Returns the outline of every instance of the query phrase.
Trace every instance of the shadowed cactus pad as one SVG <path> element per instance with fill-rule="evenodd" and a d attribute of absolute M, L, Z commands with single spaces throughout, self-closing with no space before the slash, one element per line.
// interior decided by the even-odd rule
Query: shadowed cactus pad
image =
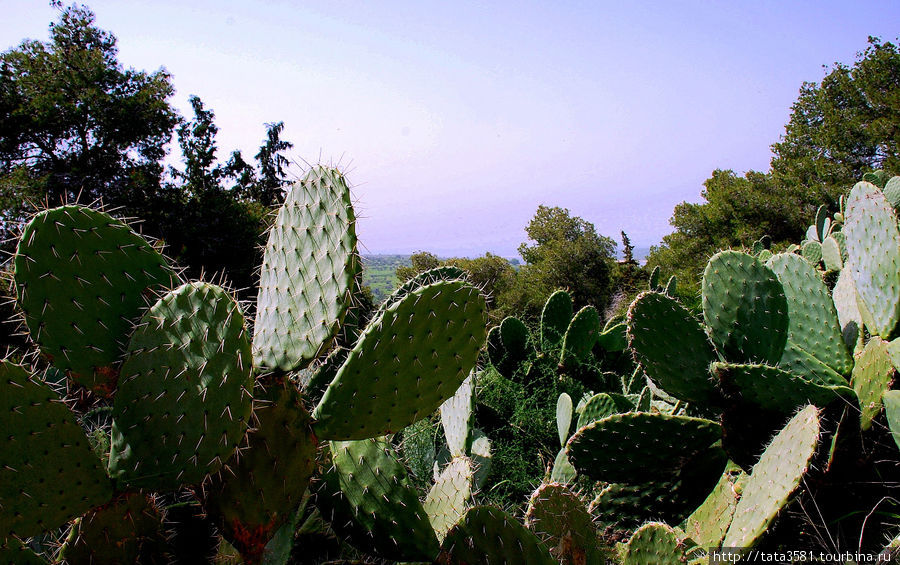
<path fill-rule="evenodd" d="M 126 339 L 153 289 L 172 286 L 175 276 L 161 255 L 127 225 L 102 212 L 74 205 L 44 211 L 36 215 L 24 229 L 13 262 L 17 299 L 32 337 L 55 366 L 67 372 L 77 383 L 107 393 L 113 389 L 119 360 L 125 349 Z"/>
<path fill-rule="evenodd" d="M 13 534 L 25 538 L 62 526 L 70 519 L 83 513 L 92 507 L 107 502 L 112 495 L 111 485 L 82 428 L 77 425 L 73 415 L 48 386 L 32 379 L 24 368 L 4 361 L 0 363 L 0 427 L 2 434 L 0 457 L 0 539 Z"/>
<path fill-rule="evenodd" d="M 786 343 L 789 323 L 786 297 L 781 284 L 773 272 L 756 257 L 736 251 L 724 251 L 712 256 L 704 272 L 702 284 L 702 302 L 704 318 L 713 342 L 720 353 L 729 361 L 740 362 L 776 364 L 781 357 Z"/>
<path fill-rule="evenodd" d="M 394 304 L 370 324 L 327 389 L 314 413 L 316 435 L 323 439 L 361 439 L 398 431 L 417 420 L 430 414 L 443 402 L 454 394 L 474 366 L 479 351 L 485 340 L 486 307 L 484 298 L 477 289 L 462 281 L 436 283 L 416 290 Z"/>
<path fill-rule="evenodd" d="M 288 371 L 305 366 L 327 348 L 336 334 L 351 302 L 354 283 L 361 266 L 356 247 L 355 218 L 348 186 L 339 171 L 316 166 L 302 180 L 291 187 L 271 229 L 263 260 L 253 341 L 254 365 L 261 368 Z"/>
<path fill-rule="evenodd" d="M 574 434 L 567 444 L 566 451 L 569 459 L 578 472 L 594 479 L 610 482 L 638 482 L 674 474 L 684 463 L 691 461 L 721 438 L 721 429 L 718 423 L 698 418 L 641 412 L 613 415 L 586 426 Z"/>
<path fill-rule="evenodd" d="M 542 544 L 538 538 L 515 519 L 498 508 L 482 506 L 470 509 L 460 521 L 450 530 L 441 547 L 441 552 L 436 562 L 439 565 L 516 565 L 524 563 L 531 565 L 558 565 L 546 546 Z"/>
<path fill-rule="evenodd" d="M 628 312 L 628 338 L 630 346 L 647 375 L 660 387 L 671 395 L 689 402 L 709 403 L 715 401 L 717 396 L 713 380 L 709 376 L 708 367 L 717 357 L 712 345 L 699 322 L 692 317 L 690 313 L 675 300 L 663 294 L 652 292 L 643 292 L 631 305 Z"/>
<path fill-rule="evenodd" d="M 583 362 L 588 359 L 600 333 L 601 329 L 599 315 L 596 309 L 591 306 L 586 306 L 575 314 L 570 323 L 563 338 L 560 356 L 560 364 L 570 365 L 574 362 Z"/>
<path fill-rule="evenodd" d="M 162 297 L 143 317 L 129 344 L 114 405 L 109 470 L 112 477 L 129 486 L 165 490 L 199 482 L 210 473 L 216 471 L 233 452 L 246 431 L 252 405 L 252 385 L 250 345 L 240 308 L 230 295 L 217 286 L 199 282 L 184 285 Z"/>
<path fill-rule="evenodd" d="M 686 561 L 683 547 L 674 529 L 663 523 L 648 523 L 634 532 L 622 551 L 622 565 L 683 565 Z"/>
<path fill-rule="evenodd" d="M 895 373 L 889 352 L 888 342 L 874 336 L 867 344 L 858 358 L 853 370 L 851 384 L 858 397 L 861 411 L 860 418 L 860 425 L 863 430 L 870 428 L 874 418 L 881 412 L 883 394 L 889 390 Z"/>
<path fill-rule="evenodd" d="M 598 546 L 597 533 L 591 517 L 584 503 L 577 495 L 564 485 L 552 483 L 540 486 L 531 496 L 525 518 L 525 525 L 532 530 L 562 565 L 578 565 L 590 563 L 600 563 L 602 559 Z"/>
<path fill-rule="evenodd" d="M 723 389 L 729 395 L 737 395 L 741 401 L 750 403 L 767 410 L 782 412 L 786 414 L 793 413 L 797 408 L 810 404 L 823 407 L 841 398 L 851 402 L 855 396 L 854 391 L 847 386 L 828 386 L 807 380 L 797 375 L 777 368 L 764 365 L 755 365 L 715 363 L 712 370 L 719 378 Z"/>
<path fill-rule="evenodd" d="M 541 346 L 544 351 L 553 350 L 560 347 L 563 338 L 573 315 L 573 304 L 570 296 L 566 291 L 558 290 L 551 295 L 546 302 L 542 311 L 540 324 L 541 340 Z"/>
<path fill-rule="evenodd" d="M 725 536 L 723 546 L 747 549 L 753 547 L 791 497 L 806 472 L 818 445 L 820 426 L 818 409 L 810 405 L 798 412 L 774 438 L 753 469 L 734 512 L 734 519 Z"/>

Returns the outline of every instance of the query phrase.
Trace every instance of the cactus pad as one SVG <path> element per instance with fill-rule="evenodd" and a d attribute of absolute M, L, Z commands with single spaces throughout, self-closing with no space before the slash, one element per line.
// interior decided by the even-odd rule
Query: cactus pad
<path fill-rule="evenodd" d="M 597 480 L 612 482 L 637 482 L 671 474 L 686 462 L 691 460 L 721 438 L 721 428 L 717 423 L 699 418 L 640 412 L 613 415 L 585 426 L 570 438 L 566 450 L 569 459 L 578 472 Z"/>
<path fill-rule="evenodd" d="M 525 525 L 534 532 L 555 558 L 563 565 L 578 565 L 590 563 L 600 563 L 602 559 L 599 551 L 596 530 L 583 501 L 565 485 L 552 483 L 542 485 L 533 493 L 529 501 L 525 517 Z"/>
<path fill-rule="evenodd" d="M 786 300 L 782 286 L 772 271 L 756 258 L 748 254 L 732 251 L 723 251 L 714 255 L 706 266 L 702 283 L 702 302 L 704 318 L 714 344 L 727 360 L 738 362 L 776 364 L 781 357 L 787 338 L 789 320 Z"/>
<path fill-rule="evenodd" d="M 305 366 L 327 348 L 336 334 L 351 302 L 354 284 L 361 266 L 356 246 L 355 218 L 349 189 L 342 175 L 337 170 L 315 167 L 302 180 L 291 187 L 270 231 L 262 265 L 253 343 L 254 366 L 265 369 L 293 370 Z"/>
<path fill-rule="evenodd" d="M 560 347 L 564 336 L 573 316 L 573 304 L 570 296 L 566 291 L 558 290 L 551 295 L 546 302 L 542 311 L 540 324 L 541 340 L 541 346 L 544 351 L 554 350 Z"/>
<path fill-rule="evenodd" d="M 869 330 L 887 339 L 900 318 L 900 233 L 897 226 L 897 218 L 888 202 L 878 188 L 866 182 L 860 182 L 853 187 L 847 202 L 847 219 L 842 233 L 845 235 L 848 254 L 847 268 L 853 277 L 858 295 L 872 317 L 873 326 Z"/>
<path fill-rule="evenodd" d="M 859 357 L 853 369 L 851 384 L 858 397 L 861 410 L 860 421 L 861 429 L 865 430 L 871 427 L 873 419 L 880 413 L 882 405 L 882 397 L 885 391 L 889 390 L 894 376 L 894 369 L 889 352 L 888 343 L 874 335 L 866 345 Z"/>
<path fill-rule="evenodd" d="M 900 390 L 890 390 L 884 393 L 882 400 L 884 404 L 887 422 L 892 435 L 899 449 L 900 447 Z"/>
<path fill-rule="evenodd" d="M 662 294 L 651 292 L 644 292 L 635 299 L 628 310 L 628 336 L 630 347 L 647 374 L 655 383 L 669 394 L 689 402 L 709 403 L 716 400 L 715 384 L 708 374 L 708 365 L 718 357 L 700 324 L 677 301 Z"/>
<path fill-rule="evenodd" d="M 230 295 L 215 285 L 199 282 L 184 285 L 162 297 L 142 318 L 130 341 L 114 404 L 109 475 L 129 486 L 166 490 L 200 482 L 228 459 L 245 435 L 252 407 L 252 384 L 250 346 L 243 316 L 238 305 Z"/>
<path fill-rule="evenodd" d="M 434 484 L 426 496 L 423 506 L 438 539 L 443 540 L 449 530 L 460 518 L 468 508 L 472 493 L 472 485 L 474 474 L 472 461 L 465 457 L 454 457 L 448 465 L 442 470 Z"/>
<path fill-rule="evenodd" d="M 587 360 L 600 332 L 600 321 L 598 311 L 593 306 L 584 306 L 572 319 L 567 329 L 563 340 L 559 363 L 569 365 L 572 361 L 583 362 Z"/>
<path fill-rule="evenodd" d="M 380 318 L 372 321 L 327 389 L 314 413 L 316 436 L 325 439 L 358 439 L 377 436 L 399 430 L 436 410 L 445 400 L 453 395 L 474 366 L 479 351 L 485 340 L 486 307 L 484 298 L 476 288 L 459 281 L 436 283 L 416 290 L 387 309 Z"/>
<path fill-rule="evenodd" d="M 832 296 L 845 344 L 851 349 L 855 346 L 863 325 L 862 317 L 858 304 L 858 300 L 854 282 L 849 270 L 843 269 L 840 274 L 832 292 Z"/>
<path fill-rule="evenodd" d="M 725 536 L 722 546 L 746 549 L 753 547 L 787 502 L 805 474 L 818 445 L 820 426 L 818 409 L 810 405 L 799 411 L 775 437 L 753 469 L 734 512 L 734 519 Z"/>
<path fill-rule="evenodd" d="M 468 450 L 468 445 L 471 440 L 471 431 L 473 412 L 473 385 L 471 374 L 462 383 L 454 395 L 445 401 L 440 407 L 441 421 L 448 447 L 452 457 L 463 456 Z"/>
<path fill-rule="evenodd" d="M 498 508 L 481 506 L 470 509 L 460 521 L 448 533 L 443 542 L 436 565 L 514 565 L 524 563 L 531 565 L 557 565 L 549 551 L 536 536 L 513 518 Z"/>
<path fill-rule="evenodd" d="M 577 423 L 576 430 L 594 422 L 615 414 L 633 411 L 636 407 L 625 396 L 617 394 L 599 393 L 588 399 L 582 408 Z"/>
<path fill-rule="evenodd" d="M 735 509 L 748 476 L 735 465 L 730 465 L 723 473 L 715 487 L 705 500 L 687 519 L 684 527 L 685 533 L 701 547 L 718 547 L 724 538 L 733 518 Z"/>
<path fill-rule="evenodd" d="M 723 389 L 727 394 L 739 395 L 740 399 L 770 411 L 777 411 L 790 414 L 800 407 L 809 404 L 823 407 L 840 398 L 851 399 L 855 396 L 853 390 L 846 386 L 826 386 L 805 379 L 777 368 L 764 365 L 755 365 L 715 363 L 712 370 L 719 378 Z"/>
<path fill-rule="evenodd" d="M 683 547 L 674 529 L 663 523 L 655 523 L 651 522 L 642 526 L 634 532 L 622 551 L 622 565 L 683 565 L 686 561 Z"/>
<path fill-rule="evenodd" d="M 112 488 L 99 460 L 91 450 L 88 438 L 75 421 L 74 416 L 47 385 L 32 379 L 23 367 L 4 361 L 0 365 L 0 429 L 4 430 L 0 457 L 0 540 L 14 535 L 24 538 L 64 525 L 69 519 L 109 500 L 112 495 Z"/>
<path fill-rule="evenodd" d="M 558 398 L 556 409 L 556 419 L 558 436 L 562 447 L 568 438 L 572 420 L 573 410 L 573 403 L 571 397 L 563 391 Z"/>
<path fill-rule="evenodd" d="M 157 288 L 170 287 L 176 278 L 161 255 L 127 225 L 101 212 L 73 205 L 40 212 L 25 227 L 13 261 L 17 299 L 32 337 L 55 366 L 67 372 L 77 383 L 108 394 L 114 387 L 119 360 L 125 349 L 125 338 L 146 305 L 145 297 Z"/>

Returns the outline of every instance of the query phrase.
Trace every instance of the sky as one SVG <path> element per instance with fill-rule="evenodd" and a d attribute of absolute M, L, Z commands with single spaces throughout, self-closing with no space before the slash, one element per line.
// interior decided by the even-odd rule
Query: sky
<path fill-rule="evenodd" d="M 168 70 L 177 93 L 170 102 L 190 118 L 189 95 L 198 95 L 217 117 L 219 157 L 224 161 L 235 148 L 252 157 L 265 136 L 265 123 L 283 121 L 296 176 L 315 162 L 340 166 L 353 186 L 362 253 L 406 253 L 425 249 L 442 256 L 478 256 L 488 252 L 513 258 L 538 205 L 560 206 L 594 224 L 599 233 L 618 239 L 623 229 L 638 248 L 657 244 L 672 229 L 668 221 L 677 202 L 699 202 L 702 184 L 714 169 L 768 170 L 772 144 L 781 136 L 802 82 L 821 80 L 835 61 L 851 65 L 871 34 L 894 42 L 900 28 L 900 2 L 773 1 L 581 2 L 431 2 L 274 1 L 95 0 L 86 4 L 97 14 L 97 25 L 118 37 L 120 63 L 143 71 Z M 16 46 L 25 38 L 45 40 L 58 11 L 42 0 L 5 0 L 0 27 L 0 51 Z"/>

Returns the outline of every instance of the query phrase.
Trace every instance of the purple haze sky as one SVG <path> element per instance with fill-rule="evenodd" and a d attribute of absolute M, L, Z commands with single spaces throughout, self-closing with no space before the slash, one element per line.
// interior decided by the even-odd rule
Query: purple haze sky
<path fill-rule="evenodd" d="M 678 201 L 698 201 L 702 183 L 715 168 L 767 170 L 771 145 L 779 139 L 802 81 L 820 81 L 831 62 L 852 63 L 871 35 L 894 41 L 900 21 L 900 1 L 618 2 L 461 2 L 115 1 L 89 1 L 99 25 L 118 36 L 121 63 L 142 70 L 168 69 L 177 91 L 172 103 L 189 117 L 188 95 L 196 94 L 216 113 L 220 159 L 239 148 L 252 157 L 264 134 L 264 123 L 282 120 L 296 161 L 340 163 L 355 187 L 363 253 L 403 253 L 425 249 L 444 255 L 479 255 L 487 251 L 511 257 L 525 237 L 524 228 L 539 204 L 565 207 L 616 240 L 623 229 L 639 247 L 655 244 L 671 229 L 667 222 Z M 44 41 L 57 12 L 42 0 L 5 0 L 0 28 L 0 50 L 12 47 L 26 37 Z"/>

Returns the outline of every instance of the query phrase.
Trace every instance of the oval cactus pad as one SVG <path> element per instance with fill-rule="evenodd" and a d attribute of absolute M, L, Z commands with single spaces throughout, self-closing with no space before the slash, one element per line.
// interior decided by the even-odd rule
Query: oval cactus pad
<path fill-rule="evenodd" d="M 487 320 L 485 299 L 477 289 L 461 281 L 437 283 L 423 287 L 411 293 L 386 310 L 380 318 L 372 321 L 327 389 L 313 415 L 317 421 L 314 428 L 319 438 L 347 440 L 374 437 L 397 431 L 430 414 L 443 402 L 454 394 L 474 366 L 480 349 L 484 343 Z"/>
<path fill-rule="evenodd" d="M 184 285 L 162 297 L 143 317 L 129 344 L 114 405 L 109 468 L 111 476 L 131 486 L 166 490 L 200 482 L 208 474 L 217 470 L 244 437 L 252 406 L 252 382 L 249 340 L 240 308 L 229 294 L 217 286 L 199 282 Z"/>
<path fill-rule="evenodd" d="M 263 259 L 253 340 L 254 365 L 259 368 L 289 371 L 304 367 L 328 347 L 336 334 L 351 302 L 354 282 L 361 267 L 356 245 L 355 218 L 349 189 L 341 173 L 334 169 L 316 167 L 290 189 L 270 231 Z"/>
<path fill-rule="evenodd" d="M 125 349 L 125 339 L 146 304 L 144 296 L 149 289 L 171 287 L 176 277 L 163 257 L 145 240 L 124 223 L 102 212 L 74 205 L 39 212 L 25 227 L 13 261 L 17 300 L 24 313 L 30 335 L 56 367 L 67 372 L 76 381 L 88 387 L 109 392 L 115 385 L 115 368 Z"/>

